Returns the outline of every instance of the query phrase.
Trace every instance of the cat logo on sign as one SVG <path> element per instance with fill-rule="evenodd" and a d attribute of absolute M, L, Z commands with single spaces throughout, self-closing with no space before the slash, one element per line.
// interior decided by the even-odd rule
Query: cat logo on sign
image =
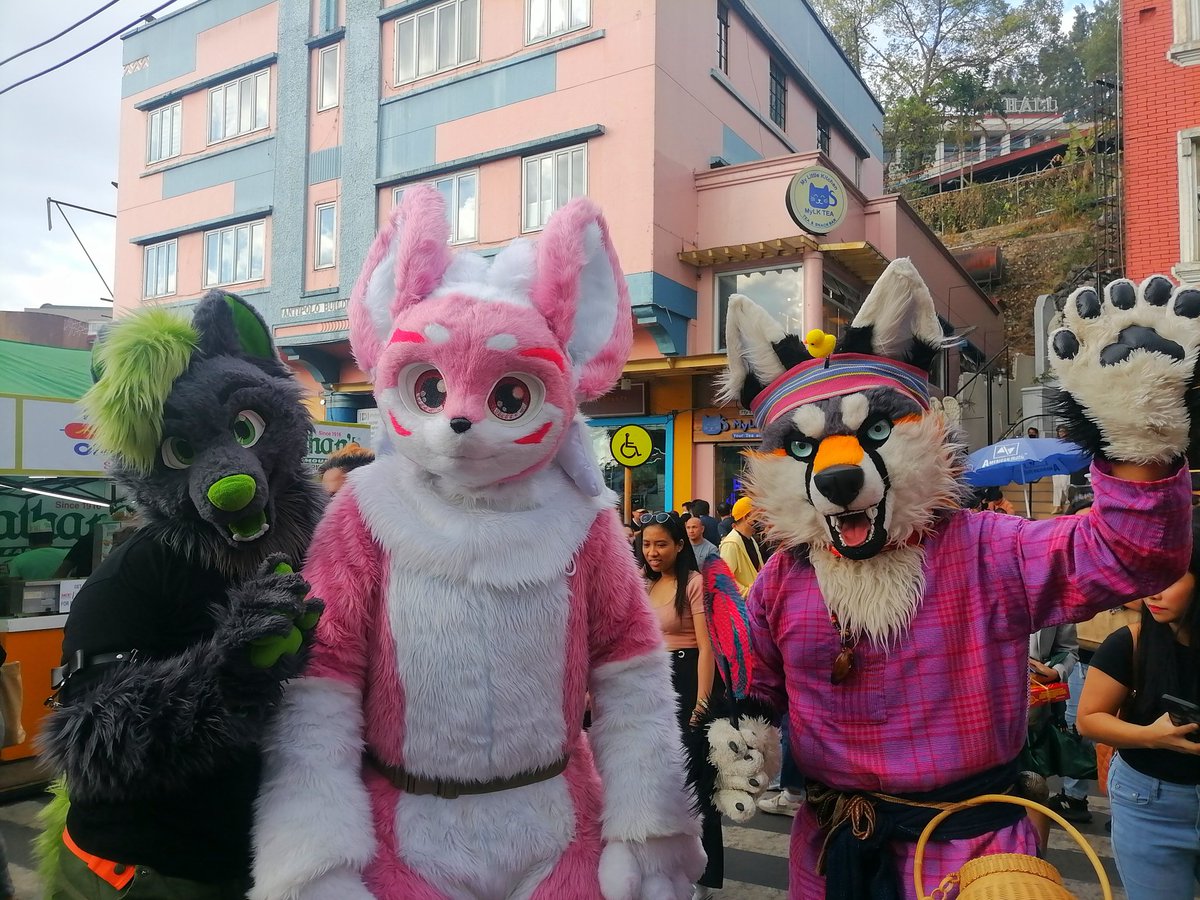
<path fill-rule="evenodd" d="M 786 196 L 786 203 L 789 214 L 799 226 L 809 232 L 825 235 L 841 224 L 845 217 L 848 201 L 845 186 L 836 173 L 822 166 L 811 166 L 796 174 L 789 183 Z"/>
<path fill-rule="evenodd" d="M 651 435 L 646 429 L 638 425 L 626 425 L 618 429 L 613 435 L 610 442 L 610 448 L 613 458 L 621 465 L 630 468 L 639 466 L 645 463 L 651 455 L 653 450 Z"/>

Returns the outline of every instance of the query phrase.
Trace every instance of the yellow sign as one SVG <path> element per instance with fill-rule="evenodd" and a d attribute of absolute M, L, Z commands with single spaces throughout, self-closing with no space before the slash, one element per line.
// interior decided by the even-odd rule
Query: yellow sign
<path fill-rule="evenodd" d="M 651 435 L 646 429 L 638 425 L 627 425 L 621 427 L 614 433 L 610 443 L 611 453 L 615 460 L 622 465 L 630 468 L 640 466 L 648 460 L 653 450 Z"/>
<path fill-rule="evenodd" d="M 836 173 L 822 166 L 811 166 L 796 174 L 788 185 L 786 203 L 789 214 L 800 227 L 812 233 L 825 234 L 833 230 L 842 223 L 847 211 L 847 195 L 845 187 Z"/>

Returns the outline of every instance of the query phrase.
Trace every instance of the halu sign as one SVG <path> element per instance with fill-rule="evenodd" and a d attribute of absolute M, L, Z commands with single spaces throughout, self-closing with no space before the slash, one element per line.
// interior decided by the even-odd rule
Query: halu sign
<path fill-rule="evenodd" d="M 828 233 L 842 223 L 846 213 L 848 198 L 842 181 L 833 171 L 821 166 L 812 166 L 796 174 L 788 185 L 786 203 L 789 214 L 798 225 L 807 231 L 820 234 Z"/>

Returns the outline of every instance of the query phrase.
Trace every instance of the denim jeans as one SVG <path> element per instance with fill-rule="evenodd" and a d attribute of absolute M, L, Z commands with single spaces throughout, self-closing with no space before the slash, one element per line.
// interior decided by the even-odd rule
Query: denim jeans
<path fill-rule="evenodd" d="M 1066 722 L 1069 727 L 1075 727 L 1079 699 L 1089 666 L 1079 662 L 1071 671 L 1068 677 L 1068 684 L 1070 693 L 1066 703 Z M 1065 777 L 1062 781 L 1063 791 L 1068 797 L 1078 800 L 1087 800 L 1089 781 Z M 1083 742 L 1092 747 L 1092 742 L 1085 738 Z"/>
<path fill-rule="evenodd" d="M 1111 764 L 1108 787 L 1112 811 L 1112 840 L 1117 866 L 1129 900 L 1193 900 L 1200 885 L 1200 786 L 1176 784 L 1149 777 L 1132 768 L 1116 753 Z"/>

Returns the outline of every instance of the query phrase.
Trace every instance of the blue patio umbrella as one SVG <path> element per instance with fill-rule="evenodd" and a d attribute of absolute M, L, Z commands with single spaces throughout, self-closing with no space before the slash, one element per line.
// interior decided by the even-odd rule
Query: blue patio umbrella
<path fill-rule="evenodd" d="M 1027 484 L 1048 476 L 1074 473 L 1090 463 L 1090 454 L 1081 447 L 1068 441 L 1046 438 L 1030 438 L 1020 437 L 1001 441 L 970 454 L 965 479 L 968 484 L 976 488 L 1001 486 L 1011 483 Z"/>

